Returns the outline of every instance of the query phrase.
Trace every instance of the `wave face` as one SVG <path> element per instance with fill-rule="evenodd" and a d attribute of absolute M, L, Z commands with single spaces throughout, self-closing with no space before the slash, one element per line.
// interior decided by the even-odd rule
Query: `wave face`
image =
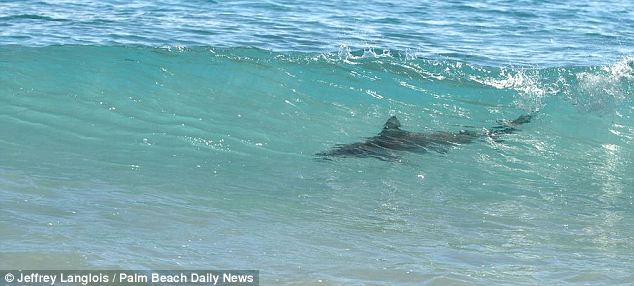
<path fill-rule="evenodd" d="M 283 0 L 275 1 L 146 0 L 136 1 L 67 1 L 27 0 L 10 2 L 4 0 L 0 7 L 0 44 L 39 46 L 62 44 L 97 45 L 113 45 L 251 47 L 277 51 L 328 52 L 341 46 L 354 49 L 375 48 L 406 51 L 425 58 L 438 57 L 490 64 L 543 64 L 551 66 L 566 64 L 604 64 L 634 53 L 634 1 L 611 1 L 616 3 L 598 3 L 594 1 L 517 1 L 506 0 L 470 1 L 396 1 L 392 0 L 336 1 Z"/>
<path fill-rule="evenodd" d="M 273 52 L 250 48 L 163 48 L 91 46 L 57 46 L 39 47 L 0 46 L 0 238 L 0 268 L 172 268 L 261 269 L 264 283 L 282 283 L 381 284 L 459 283 L 476 284 L 549 284 L 572 283 L 623 284 L 631 282 L 634 247 L 633 177 L 634 127 L 634 61 L 626 57 L 607 65 L 542 68 L 489 67 L 461 61 L 412 58 L 400 54 L 342 50 L 337 53 Z M 315 153 L 376 134 L 390 115 L 398 116 L 406 130 L 422 131 L 471 129 L 477 131 L 528 112 L 537 112 L 537 118 L 500 142 L 488 140 L 451 147 L 448 153 L 401 154 L 396 162 L 351 158 L 328 161 L 315 159 Z"/>

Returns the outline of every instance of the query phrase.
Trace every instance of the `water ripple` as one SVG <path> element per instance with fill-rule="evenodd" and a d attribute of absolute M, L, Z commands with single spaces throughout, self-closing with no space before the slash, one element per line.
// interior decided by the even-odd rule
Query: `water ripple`
<path fill-rule="evenodd" d="M 395 1 L 367 1 L 362 5 L 355 1 L 316 2 L 283 0 L 266 2 L 254 1 L 137 1 L 130 3 L 122 1 L 27 1 L 4 3 L 0 6 L 0 26 L 8 27 L 0 31 L 0 43 L 33 46 L 63 44 L 112 45 L 251 47 L 281 51 L 323 52 L 333 50 L 342 45 L 355 49 L 374 48 L 415 51 L 422 56 L 438 56 L 487 63 L 543 64 L 547 65 L 605 63 L 633 53 L 634 40 L 634 7 L 631 2 L 609 3 L 590 3 L 583 1 L 565 1 L 561 3 L 538 3 L 529 1 L 523 5 L 516 5 L 516 1 L 487 1 L 474 4 L 469 1 L 434 2 L 418 1 L 407 3 Z"/>

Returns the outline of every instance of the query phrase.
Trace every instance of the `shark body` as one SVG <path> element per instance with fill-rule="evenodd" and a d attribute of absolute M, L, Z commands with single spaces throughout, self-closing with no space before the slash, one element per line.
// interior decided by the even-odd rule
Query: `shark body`
<path fill-rule="evenodd" d="M 533 115 L 523 115 L 514 120 L 508 121 L 497 121 L 500 125 L 487 129 L 483 132 L 479 132 L 468 130 L 463 130 L 455 132 L 440 131 L 432 132 L 413 132 L 402 130 L 400 122 L 395 115 L 390 117 L 385 124 L 381 132 L 377 135 L 369 138 L 364 142 L 360 142 L 348 144 L 340 144 L 328 151 L 318 153 L 315 155 L 327 159 L 331 157 L 371 157 L 383 160 L 387 160 L 396 157 L 398 151 L 405 151 L 419 153 L 424 153 L 429 151 L 433 151 L 443 153 L 447 152 L 447 148 L 453 145 L 458 145 L 471 143 L 478 139 L 485 137 L 490 137 L 496 140 L 499 135 L 512 133 L 518 130 L 517 126 L 527 123 L 532 119 Z"/>

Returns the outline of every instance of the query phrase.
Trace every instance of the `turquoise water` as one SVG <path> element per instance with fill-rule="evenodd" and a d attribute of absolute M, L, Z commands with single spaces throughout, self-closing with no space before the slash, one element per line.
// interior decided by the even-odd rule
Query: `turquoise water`
<path fill-rule="evenodd" d="M 278 2 L 139 2 L 133 5 L 113 2 L 37 2 L 0 4 L 0 103 L 0 269 L 260 269 L 263 285 L 289 284 L 350 285 L 535 285 L 568 284 L 628 285 L 634 282 L 634 162 L 634 61 L 631 57 L 631 3 L 599 6 L 583 2 L 561 6 L 533 1 L 480 4 L 425 4 L 426 9 L 392 2 L 297 4 Z M 533 111 L 537 117 L 500 141 L 482 139 L 471 144 L 454 146 L 446 153 L 399 153 L 397 160 L 387 162 L 369 158 L 318 159 L 314 155 L 338 144 L 356 142 L 377 134 L 389 116 L 397 115 L 406 131 L 480 130 Z M 504 22 L 485 21 L 492 14 Z"/>

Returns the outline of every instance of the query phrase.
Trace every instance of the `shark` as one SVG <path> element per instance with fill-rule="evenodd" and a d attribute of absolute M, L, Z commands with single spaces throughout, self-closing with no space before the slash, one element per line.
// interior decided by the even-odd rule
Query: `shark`
<path fill-rule="evenodd" d="M 502 141 L 499 137 L 501 135 L 514 133 L 519 130 L 518 126 L 528 123 L 533 119 L 534 114 L 525 114 L 513 120 L 501 120 L 497 121 L 498 125 L 481 131 L 463 130 L 453 132 L 449 131 L 421 132 L 413 132 L 401 129 L 401 124 L 396 116 L 391 116 L 384 125 L 382 130 L 375 136 L 367 138 L 364 142 L 359 142 L 348 144 L 337 144 L 330 150 L 314 154 L 318 157 L 325 159 L 330 159 L 336 157 L 357 157 L 361 158 L 368 157 L 387 161 L 398 158 L 398 152 L 402 152 L 425 153 L 431 151 L 442 153 L 446 153 L 449 147 L 459 145 L 472 143 L 479 139 L 486 138 L 490 138 L 498 142 Z"/>

